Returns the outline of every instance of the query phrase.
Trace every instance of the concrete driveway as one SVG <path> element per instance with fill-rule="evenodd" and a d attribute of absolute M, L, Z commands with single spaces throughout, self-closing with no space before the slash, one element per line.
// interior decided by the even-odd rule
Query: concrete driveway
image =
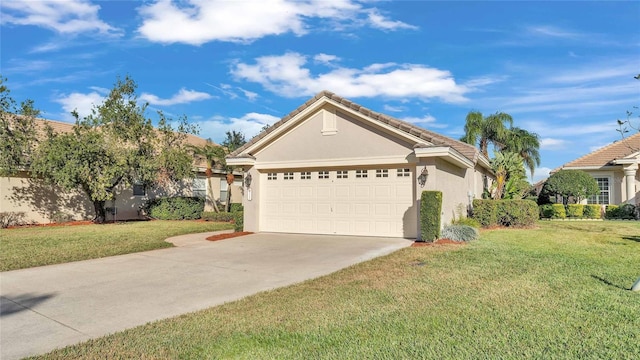
<path fill-rule="evenodd" d="M 180 236 L 169 240 L 179 247 L 132 254 L 0 273 L 0 358 L 4 360 L 45 353 L 55 349 L 157 320 L 207 308 L 242 298 L 255 293 L 292 284 L 331 273 L 354 264 L 380 256 L 410 245 L 412 241 L 406 239 L 261 233 L 213 242 L 204 240 L 211 233 Z"/>

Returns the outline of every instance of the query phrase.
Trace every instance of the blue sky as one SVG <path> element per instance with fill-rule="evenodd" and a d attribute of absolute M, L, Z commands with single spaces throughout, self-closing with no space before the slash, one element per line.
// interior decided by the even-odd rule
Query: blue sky
<path fill-rule="evenodd" d="M 98 105 L 119 76 L 130 75 L 138 84 L 139 97 L 150 104 L 149 117 L 158 109 L 175 118 L 183 115 L 200 126 L 200 136 L 222 142 L 226 130 L 242 131 L 249 139 L 266 124 L 272 124 L 322 90 L 329 90 L 364 106 L 454 138 L 462 136 L 465 116 L 472 109 L 487 115 L 501 110 L 513 115 L 515 125 L 540 134 L 542 163 L 533 180 L 544 178 L 549 170 L 620 138 L 615 119 L 626 119 L 626 111 L 640 104 L 640 82 L 632 78 L 640 72 L 640 2 L 622 1 L 591 2 L 511 1 L 357 1 L 351 0 L 263 1 L 100 1 L 66 0 L 61 1 L 13 0 L 0 2 L 0 70 L 16 100 L 33 99 L 45 118 L 72 122 L 71 110 L 88 115 L 93 103 Z"/>

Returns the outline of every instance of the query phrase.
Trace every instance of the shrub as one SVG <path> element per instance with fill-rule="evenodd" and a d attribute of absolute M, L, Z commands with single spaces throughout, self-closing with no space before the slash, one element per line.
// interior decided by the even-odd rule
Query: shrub
<path fill-rule="evenodd" d="M 628 220 L 631 219 L 635 219 L 635 206 L 632 204 L 624 204 L 619 206 L 619 218 Z"/>
<path fill-rule="evenodd" d="M 60 211 L 53 213 L 50 218 L 50 221 L 54 223 L 62 223 L 69 222 L 74 220 L 72 215 L 61 211 Z"/>
<path fill-rule="evenodd" d="M 243 211 L 239 211 L 232 213 L 234 222 L 234 231 L 237 232 L 242 232 L 244 228 L 244 224 L 243 219 L 244 221 L 244 215 Z"/>
<path fill-rule="evenodd" d="M 162 220 L 189 220 L 200 219 L 201 216 L 204 209 L 204 199 L 195 197 L 164 197 L 162 198 L 152 199 L 145 204 L 144 209 L 147 215 L 152 218 Z"/>
<path fill-rule="evenodd" d="M 475 199 L 473 202 L 474 206 L 473 217 L 480 222 L 481 225 L 486 227 L 495 225 L 508 226 L 532 226 L 539 217 L 539 209 L 535 202 L 528 200 L 487 200 Z"/>
<path fill-rule="evenodd" d="M 464 225 L 451 225 L 443 227 L 440 237 L 444 239 L 449 239 L 455 241 L 461 242 L 465 242 L 474 240 L 478 239 L 479 235 L 479 231 L 475 228 L 470 226 Z"/>
<path fill-rule="evenodd" d="M 554 212 L 552 204 L 545 204 L 539 206 L 539 210 L 540 218 L 543 219 L 551 219 L 553 216 Z"/>
<path fill-rule="evenodd" d="M 582 218 L 584 213 L 584 205 L 580 204 L 568 204 L 566 208 L 567 216 L 573 218 Z"/>
<path fill-rule="evenodd" d="M 467 217 L 462 217 L 457 219 L 452 222 L 452 225 L 462 225 L 469 226 L 475 228 L 480 228 L 481 226 L 480 222 L 477 220 L 473 218 Z"/>
<path fill-rule="evenodd" d="M 420 216 L 421 236 L 421 240 L 431 242 L 439 238 L 441 222 L 442 196 L 442 192 L 438 191 L 423 191 L 421 195 Z"/>
<path fill-rule="evenodd" d="M 495 225 L 498 223 L 497 206 L 497 200 L 481 199 L 474 199 L 473 202 L 473 218 L 475 219 L 484 227 Z"/>
<path fill-rule="evenodd" d="M 213 212 L 202 212 L 201 219 L 206 221 L 223 222 L 230 222 L 235 219 L 234 218 L 234 213 L 220 212 L 219 213 Z"/>
<path fill-rule="evenodd" d="M 238 212 L 242 212 L 243 210 L 243 205 L 240 203 L 232 203 L 230 206 L 230 212 L 233 213 Z"/>
<path fill-rule="evenodd" d="M 583 214 L 583 216 L 589 219 L 599 219 L 602 217 L 601 214 L 601 206 L 596 204 L 587 204 L 589 205 L 584 205 Z"/>
<path fill-rule="evenodd" d="M 538 219 L 538 207 L 535 202 L 528 200 L 500 200 L 498 203 L 498 224 L 504 226 L 532 226 Z"/>
<path fill-rule="evenodd" d="M 605 218 L 610 219 L 616 219 L 620 217 L 620 210 L 618 206 L 616 205 L 607 205 L 606 207 L 605 214 Z"/>
<path fill-rule="evenodd" d="M 10 226 L 15 226 L 22 225 L 26 222 L 24 222 L 25 212 L 0 212 L 0 228 L 7 228 Z"/>
<path fill-rule="evenodd" d="M 562 204 L 551 204 L 553 211 L 552 219 L 562 219 L 566 218 L 566 210 L 564 205 Z"/>

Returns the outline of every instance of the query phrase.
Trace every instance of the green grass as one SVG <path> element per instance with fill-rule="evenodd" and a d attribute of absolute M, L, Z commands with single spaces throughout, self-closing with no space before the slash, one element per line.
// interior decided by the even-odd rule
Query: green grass
<path fill-rule="evenodd" d="M 233 229 L 233 224 L 224 223 L 186 221 L 144 221 L 97 225 L 60 226 L 46 227 L 31 227 L 0 230 L 0 271 L 4 271 L 83 260 L 170 247 L 173 245 L 164 241 L 168 237 L 184 234 L 229 229 Z"/>
<path fill-rule="evenodd" d="M 640 222 L 589 222 L 571 223 L 543 222 L 536 229 L 483 231 L 480 240 L 466 245 L 407 248 L 385 257 L 357 265 L 319 279 L 257 295 L 207 310 L 153 323 L 56 351 L 41 357 L 46 359 L 94 358 L 195 359 L 411 359 L 636 359 L 640 357 L 640 294 L 627 290 L 640 274 Z"/>

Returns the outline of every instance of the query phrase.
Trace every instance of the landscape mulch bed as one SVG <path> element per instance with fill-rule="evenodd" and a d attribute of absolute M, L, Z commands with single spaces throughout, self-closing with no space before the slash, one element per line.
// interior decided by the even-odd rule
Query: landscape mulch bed
<path fill-rule="evenodd" d="M 446 245 L 450 244 L 459 245 L 465 244 L 464 242 L 460 242 L 448 239 L 439 239 L 433 242 L 422 242 L 416 241 L 410 246 L 415 247 L 433 246 L 438 245 Z"/>
<path fill-rule="evenodd" d="M 232 238 L 246 235 L 253 234 L 253 232 L 234 232 L 232 233 L 225 233 L 211 236 L 206 238 L 206 240 L 213 241 L 217 241 Z"/>

